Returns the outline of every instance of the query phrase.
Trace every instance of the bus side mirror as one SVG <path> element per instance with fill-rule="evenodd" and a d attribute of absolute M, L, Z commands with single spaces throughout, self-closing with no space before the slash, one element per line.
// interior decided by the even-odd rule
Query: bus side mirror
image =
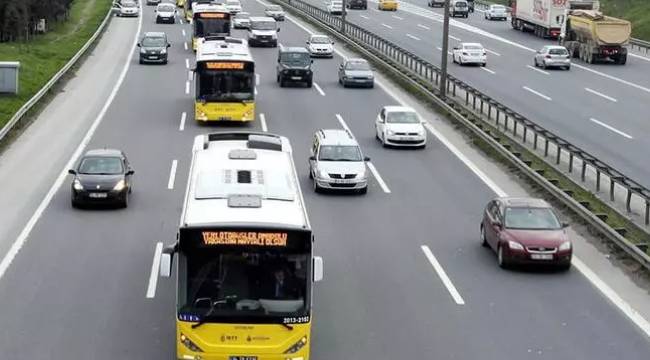
<path fill-rule="evenodd" d="M 280 32 L 281 28 L 277 28 L 277 32 Z"/>
<path fill-rule="evenodd" d="M 168 247 L 163 250 L 161 255 L 160 262 L 160 269 L 159 267 L 160 276 L 164 278 L 171 278 L 173 259 L 174 248 L 172 247 Z"/>
<path fill-rule="evenodd" d="M 313 259 L 313 280 L 314 282 L 318 282 L 322 280 L 323 278 L 323 261 L 322 257 L 316 255 Z"/>

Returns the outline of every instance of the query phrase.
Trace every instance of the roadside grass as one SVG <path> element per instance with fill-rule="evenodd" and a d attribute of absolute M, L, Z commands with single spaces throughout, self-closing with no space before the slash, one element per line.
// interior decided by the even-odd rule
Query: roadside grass
<path fill-rule="evenodd" d="M 74 0 L 71 8 L 69 20 L 51 25 L 49 32 L 36 38 L 32 41 L 20 42 L 0 43 L 0 61 L 20 61 L 19 93 L 17 95 L 9 94 L 0 94 L 0 128 L 4 126 L 14 114 L 72 58 L 94 33 L 103 20 L 112 4 L 112 0 Z"/>

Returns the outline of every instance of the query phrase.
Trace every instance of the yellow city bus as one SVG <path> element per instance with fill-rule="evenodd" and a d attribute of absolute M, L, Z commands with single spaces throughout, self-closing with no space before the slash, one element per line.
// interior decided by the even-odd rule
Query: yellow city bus
<path fill-rule="evenodd" d="M 160 260 L 160 276 L 170 278 L 176 261 L 176 343 L 178 359 L 211 360 L 253 359 L 266 360 L 308 360 L 310 355 L 312 317 L 311 312 L 313 283 L 322 279 L 323 261 L 312 252 L 313 239 L 288 138 L 267 133 L 239 132 L 223 132 L 196 136 L 194 143 L 190 171 L 177 242 L 164 250 Z"/>
<path fill-rule="evenodd" d="M 195 4 L 192 17 L 192 26 L 193 30 L 192 39 L 192 47 L 195 52 L 196 50 L 198 42 L 205 36 L 230 36 L 231 28 L 230 24 L 231 20 L 231 15 L 227 8 L 223 5 L 219 5 L 211 4 L 207 5 L 203 4 Z"/>
<path fill-rule="evenodd" d="M 244 40 L 226 37 L 205 37 L 198 45 L 196 60 L 195 77 L 195 120 L 199 122 L 216 121 L 237 121 L 246 122 L 255 120 L 255 62 Z"/>

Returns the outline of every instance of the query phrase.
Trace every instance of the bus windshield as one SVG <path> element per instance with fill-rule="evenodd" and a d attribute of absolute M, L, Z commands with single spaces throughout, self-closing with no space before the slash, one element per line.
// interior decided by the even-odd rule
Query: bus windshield
<path fill-rule="evenodd" d="M 194 21 L 194 35 L 197 37 L 202 37 L 212 35 L 230 35 L 230 20 L 226 19 L 196 18 Z"/>
<path fill-rule="evenodd" d="M 284 323 L 289 322 L 305 322 L 309 312 L 309 253 L 298 253 L 274 249 L 268 249 L 249 251 L 203 249 L 185 254 L 186 276 L 180 280 L 183 288 L 179 297 L 179 318 L 194 321 L 241 323 L 252 322 Z"/>
<path fill-rule="evenodd" d="M 198 73 L 198 88 L 197 99 L 205 101 L 242 101 L 254 99 L 254 72 L 246 70 L 204 70 Z"/>

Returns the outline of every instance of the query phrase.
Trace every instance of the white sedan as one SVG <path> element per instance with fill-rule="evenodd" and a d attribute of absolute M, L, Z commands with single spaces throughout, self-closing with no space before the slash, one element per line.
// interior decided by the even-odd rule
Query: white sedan
<path fill-rule="evenodd" d="M 412 108 L 400 106 L 384 106 L 375 120 L 376 136 L 381 142 L 383 146 L 416 147 L 425 148 L 427 139 L 424 123 Z"/>
<path fill-rule="evenodd" d="M 505 6 L 496 4 L 493 4 L 489 6 L 489 7 L 484 13 L 485 19 L 489 20 L 493 20 L 496 19 L 506 21 L 507 19 L 507 10 Z"/>
<path fill-rule="evenodd" d="M 482 66 L 486 66 L 487 58 L 487 53 L 484 47 L 479 43 L 461 43 L 452 49 L 452 58 L 453 62 L 461 65 L 470 64 L 478 64 Z"/>
<path fill-rule="evenodd" d="M 326 57 L 333 58 L 334 49 L 333 47 L 334 43 L 327 35 L 312 35 L 306 43 L 309 52 L 312 57 Z"/>

